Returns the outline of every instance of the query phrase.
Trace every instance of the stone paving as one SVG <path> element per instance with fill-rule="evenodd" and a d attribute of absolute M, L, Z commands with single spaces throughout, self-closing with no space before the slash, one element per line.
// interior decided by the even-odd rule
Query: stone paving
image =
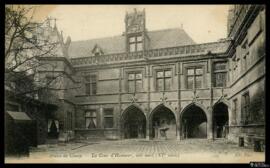
<path fill-rule="evenodd" d="M 215 140 L 215 141 L 203 139 L 191 139 L 178 141 L 174 140 L 138 140 L 128 139 L 130 140 L 106 141 L 107 140 L 99 141 L 94 141 L 88 140 L 77 142 L 79 141 L 65 143 L 41 145 L 37 148 L 31 148 L 30 157 L 26 158 L 6 158 L 6 162 L 37 162 L 42 163 L 46 162 L 53 163 L 51 162 L 60 163 L 102 163 L 106 162 L 115 163 L 161 163 L 165 162 L 176 163 L 240 163 L 248 163 L 251 161 L 264 161 L 265 157 L 263 152 L 254 152 L 253 149 L 249 148 L 238 147 L 238 145 L 227 140 Z"/>

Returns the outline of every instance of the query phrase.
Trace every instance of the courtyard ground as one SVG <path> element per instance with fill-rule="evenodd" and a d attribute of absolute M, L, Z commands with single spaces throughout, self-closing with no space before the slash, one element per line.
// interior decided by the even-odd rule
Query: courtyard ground
<path fill-rule="evenodd" d="M 128 140 L 118 140 L 114 141 L 104 140 L 94 140 L 75 141 L 67 143 L 49 144 L 41 145 L 36 148 L 32 148 L 29 157 L 19 157 L 21 158 L 10 157 L 5 159 L 6 164 L 14 162 L 21 163 L 109 163 L 162 163 L 166 162 L 175 163 L 248 163 L 251 161 L 265 161 L 265 152 L 254 152 L 252 148 L 238 147 L 238 144 L 222 139 L 213 141 L 204 139 L 191 139 L 178 141 L 174 140 L 149 140 L 130 139 Z"/>

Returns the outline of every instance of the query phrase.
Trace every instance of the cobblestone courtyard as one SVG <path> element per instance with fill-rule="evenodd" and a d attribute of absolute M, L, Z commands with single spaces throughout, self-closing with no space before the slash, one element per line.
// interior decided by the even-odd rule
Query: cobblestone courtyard
<path fill-rule="evenodd" d="M 18 158 L 6 158 L 6 162 L 16 162 L 25 163 L 29 162 L 64 163 L 77 163 L 81 162 L 86 163 L 114 162 L 135 163 L 145 162 L 150 163 L 170 162 L 179 163 L 236 163 L 234 162 L 248 163 L 251 161 L 264 161 L 265 157 L 263 152 L 255 152 L 250 148 L 244 148 L 238 147 L 238 144 L 225 140 L 215 140 L 215 141 L 200 139 L 188 139 L 190 140 L 174 141 L 158 141 L 136 140 L 103 141 L 77 141 L 66 143 L 52 144 L 42 145 L 37 148 L 31 149 L 30 156 L 29 158 L 24 157 Z"/>

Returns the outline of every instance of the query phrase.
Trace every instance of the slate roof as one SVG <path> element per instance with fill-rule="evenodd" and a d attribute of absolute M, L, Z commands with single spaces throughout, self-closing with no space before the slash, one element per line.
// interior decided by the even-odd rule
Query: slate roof
<path fill-rule="evenodd" d="M 104 54 L 121 53 L 125 52 L 125 37 L 124 35 L 121 35 L 117 36 L 103 38 L 86 40 L 82 41 L 75 41 L 71 42 L 71 44 L 69 48 L 69 57 L 71 58 L 84 57 L 93 56 L 92 50 L 96 45 L 100 47 L 104 53 Z M 152 31 L 148 31 L 147 34 L 150 39 L 150 45 L 148 49 L 154 49 L 170 47 L 178 46 L 195 44 L 195 43 L 191 38 L 183 29 L 177 28 L 171 28 L 173 29 L 168 29 Z"/>

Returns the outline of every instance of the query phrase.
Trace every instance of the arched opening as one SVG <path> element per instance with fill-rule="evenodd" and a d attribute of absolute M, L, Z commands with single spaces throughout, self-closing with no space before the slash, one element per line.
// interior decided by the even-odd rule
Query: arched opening
<path fill-rule="evenodd" d="M 194 104 L 189 107 L 188 107 L 182 112 L 181 119 L 181 137 L 184 138 L 207 138 L 207 117 L 205 113 L 201 108 Z"/>
<path fill-rule="evenodd" d="M 226 138 L 228 134 L 228 121 L 229 117 L 228 112 L 228 107 L 222 102 L 215 105 L 214 104 L 213 113 L 213 126 L 214 138 Z"/>
<path fill-rule="evenodd" d="M 137 138 L 145 138 L 146 136 L 146 118 L 144 114 L 140 109 L 133 105 L 126 109 L 122 115 L 121 122 L 121 127 L 122 138 L 126 139 Z"/>
<path fill-rule="evenodd" d="M 163 105 L 160 105 L 154 109 L 151 114 L 150 119 L 150 129 L 151 135 L 150 133 L 151 138 L 158 139 L 164 138 L 164 135 L 162 135 L 162 130 L 165 129 L 166 139 L 176 139 L 176 121 L 174 113 L 168 108 Z"/>

